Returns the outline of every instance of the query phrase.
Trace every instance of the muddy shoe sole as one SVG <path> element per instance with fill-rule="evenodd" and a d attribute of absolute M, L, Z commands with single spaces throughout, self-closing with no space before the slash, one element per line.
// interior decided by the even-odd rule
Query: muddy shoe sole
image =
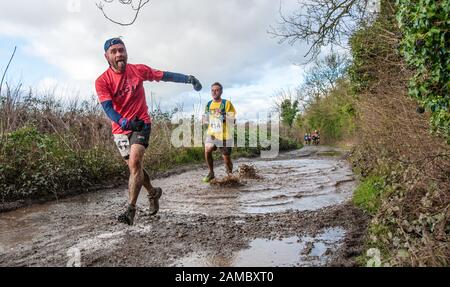
<path fill-rule="evenodd" d="M 154 194 L 150 196 L 151 195 L 148 195 L 149 203 L 149 215 L 152 216 L 157 214 L 159 210 L 159 199 L 161 198 L 162 194 L 162 189 L 160 188 L 154 188 Z"/>
<path fill-rule="evenodd" d="M 215 176 L 213 175 L 208 175 L 206 176 L 201 180 L 205 183 L 210 183 L 214 178 L 215 180 Z"/>
<path fill-rule="evenodd" d="M 136 210 L 135 210 L 128 208 L 127 211 L 118 216 L 117 220 L 121 223 L 125 224 L 130 225 L 130 226 L 134 224 L 134 219 Z"/>

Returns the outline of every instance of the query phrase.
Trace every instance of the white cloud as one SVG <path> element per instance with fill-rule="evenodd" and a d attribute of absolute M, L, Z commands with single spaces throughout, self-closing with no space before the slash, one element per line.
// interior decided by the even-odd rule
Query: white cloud
<path fill-rule="evenodd" d="M 227 89 L 224 96 L 230 95 L 238 108 L 245 114 L 257 108 L 270 109 L 270 98 L 276 90 L 300 83 L 301 71 L 297 68 L 292 68 L 292 62 L 298 62 L 302 55 L 298 48 L 287 45 L 280 45 L 266 32 L 271 25 L 277 25 L 279 2 L 268 0 L 222 0 L 218 1 L 202 0 L 191 0 L 151 1 L 142 11 L 134 26 L 124 27 L 118 26 L 107 21 L 95 5 L 95 1 L 81 1 L 80 12 L 71 13 L 68 7 L 70 1 L 50 0 L 33 1 L 17 0 L 13 2 L 1 1 L 0 35 L 22 37 L 28 45 L 24 49 L 30 54 L 43 59 L 48 63 L 60 69 L 64 73 L 58 81 L 63 82 L 80 92 L 82 98 L 89 98 L 94 91 L 94 81 L 107 67 L 103 54 L 102 47 L 105 40 L 113 36 L 123 36 L 128 49 L 130 63 L 144 63 L 154 68 L 196 75 L 202 82 L 205 88 L 201 97 L 206 100 L 209 96 L 209 86 L 212 82 L 221 81 Z M 155 93 L 158 100 L 166 106 L 182 101 L 187 109 L 195 102 L 191 86 L 168 83 L 147 83 L 147 96 L 151 91 Z M 132 17 L 131 11 L 112 5 L 105 8 L 107 12 L 116 18 L 126 19 Z M 284 0 L 283 4 L 285 13 L 297 5 L 297 1 Z M 183 97 L 188 91 L 191 96 Z"/>

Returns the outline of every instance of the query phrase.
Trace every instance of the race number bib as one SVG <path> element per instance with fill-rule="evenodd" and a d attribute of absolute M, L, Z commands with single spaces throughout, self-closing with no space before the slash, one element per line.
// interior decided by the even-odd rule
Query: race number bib
<path fill-rule="evenodd" d="M 211 131 L 216 134 L 224 132 L 223 131 L 223 122 L 221 118 L 217 117 L 211 117 L 210 121 Z"/>
<path fill-rule="evenodd" d="M 121 134 L 114 134 L 114 141 L 122 157 L 126 157 L 130 155 L 130 149 L 131 151 L 130 144 L 130 143 L 127 135 Z"/>

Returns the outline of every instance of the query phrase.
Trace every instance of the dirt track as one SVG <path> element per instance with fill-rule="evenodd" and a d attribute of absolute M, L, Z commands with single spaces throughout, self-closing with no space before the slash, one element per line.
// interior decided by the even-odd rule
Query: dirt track
<path fill-rule="evenodd" d="M 196 168 L 161 179 L 154 180 L 154 184 L 164 189 L 160 213 L 153 218 L 146 215 L 147 202 L 143 192 L 138 203 L 139 208 L 134 226 L 130 227 L 117 223 L 115 217 L 126 205 L 126 186 L 119 188 L 71 197 L 61 201 L 36 205 L 10 212 L 0 214 L 0 266 L 63 266 L 74 263 L 83 266 L 292 266 L 355 265 L 354 257 L 362 252 L 361 246 L 368 218 L 348 202 L 356 185 L 350 168 L 344 159 L 336 155 L 336 150 L 328 147 L 308 147 L 300 150 L 284 154 L 274 160 L 254 160 L 240 159 L 235 166 L 249 162 L 257 168 L 262 179 L 243 179 L 240 187 L 215 187 L 200 182 L 206 168 Z M 222 166 L 217 166 L 217 177 L 223 176 L 224 170 Z"/>

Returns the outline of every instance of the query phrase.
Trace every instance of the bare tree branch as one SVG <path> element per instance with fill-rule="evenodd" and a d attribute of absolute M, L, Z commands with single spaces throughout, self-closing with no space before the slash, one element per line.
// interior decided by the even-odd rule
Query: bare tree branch
<path fill-rule="evenodd" d="M 318 97 L 327 95 L 328 93 L 336 88 L 337 82 L 345 76 L 349 65 L 349 60 L 347 55 L 341 54 L 331 53 L 323 59 L 316 59 L 313 66 L 307 70 L 304 78 L 304 82 L 300 88 L 302 94 L 304 94 L 309 100 L 313 100 Z"/>
<path fill-rule="evenodd" d="M 105 18 L 114 23 L 123 26 L 129 26 L 135 23 L 136 20 L 141 10 L 145 5 L 149 3 L 150 0 L 139 0 L 139 5 L 135 6 L 134 7 L 133 0 L 118 0 L 119 3 L 125 5 L 130 5 L 132 10 L 136 12 L 133 19 L 129 22 L 125 23 L 117 21 L 109 17 L 106 13 L 104 9 L 104 3 L 100 2 L 95 5 L 102 11 L 102 12 Z M 114 2 L 114 0 L 102 0 L 103 2 L 110 3 Z"/>
<path fill-rule="evenodd" d="M 14 50 L 11 57 L 10 58 L 10 59 L 4 72 L 0 83 L 0 95 L 1 97 L 1 93 L 3 82 L 5 77 L 11 62 L 12 62 L 13 59 L 17 49 L 17 46 L 15 46 Z"/>
<path fill-rule="evenodd" d="M 268 32 L 279 39 L 280 44 L 286 42 L 292 45 L 299 41 L 304 41 L 310 46 L 305 55 L 308 63 L 314 60 L 318 55 L 322 47 L 329 46 L 342 46 L 347 43 L 345 42 L 356 29 L 369 22 L 375 17 L 377 11 L 370 11 L 369 6 L 370 0 L 307 0 L 299 2 L 300 9 L 294 12 L 289 16 L 284 16 L 280 3 L 280 22 L 276 28 L 270 27 Z"/>

